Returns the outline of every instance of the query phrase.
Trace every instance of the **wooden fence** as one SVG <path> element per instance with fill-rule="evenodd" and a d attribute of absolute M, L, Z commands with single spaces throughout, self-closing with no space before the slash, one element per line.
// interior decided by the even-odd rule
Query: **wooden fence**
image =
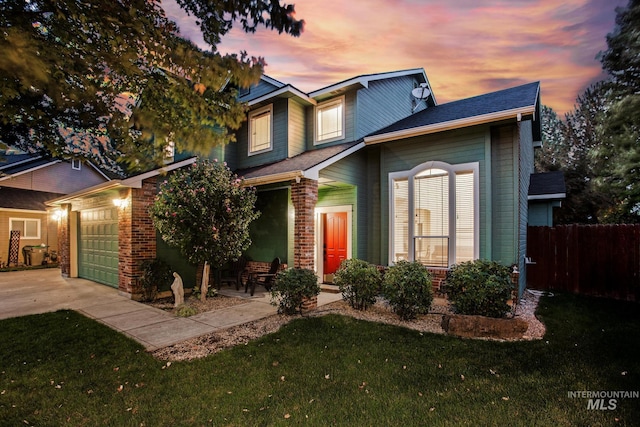
<path fill-rule="evenodd" d="M 530 259 L 527 269 L 527 285 L 530 289 L 563 291 L 587 295 L 600 296 L 636 301 L 640 301 L 640 225 L 571 225 L 554 227 L 528 227 L 527 255 Z"/>

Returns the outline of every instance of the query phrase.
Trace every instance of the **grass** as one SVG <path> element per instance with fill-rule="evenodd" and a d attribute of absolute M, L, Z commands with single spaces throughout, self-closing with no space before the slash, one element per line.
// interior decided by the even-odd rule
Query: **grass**
<path fill-rule="evenodd" d="M 549 329 L 543 341 L 506 343 L 458 339 L 441 335 L 423 334 L 403 328 L 371 323 L 335 315 L 293 321 L 278 332 L 201 360 L 168 364 L 150 357 L 140 345 L 98 323 L 69 310 L 0 321 L 0 425 L 90 425 L 145 426 L 184 425 L 481 425 L 563 426 L 584 425 L 640 425 L 640 399 L 618 399 L 615 410 L 588 410 L 586 399 L 568 397 L 567 391 L 640 390 L 640 316 L 637 304 L 562 295 L 543 299 L 538 311 Z"/>

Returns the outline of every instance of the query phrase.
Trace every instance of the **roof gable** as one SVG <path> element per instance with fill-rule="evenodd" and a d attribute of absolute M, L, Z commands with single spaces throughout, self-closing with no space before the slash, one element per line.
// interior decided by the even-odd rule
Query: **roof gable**
<path fill-rule="evenodd" d="M 45 192 L 37 191 L 6 187 L 0 187 L 0 208 L 40 211 L 46 211 L 46 206 L 45 202 L 53 198 L 63 196 L 58 193 Z"/>
<path fill-rule="evenodd" d="M 365 137 L 365 142 L 370 143 L 386 142 L 395 139 L 440 131 L 515 117 L 529 115 L 537 116 L 537 110 L 539 106 L 539 81 L 528 84 L 435 106 L 425 109 Z"/>
<path fill-rule="evenodd" d="M 433 100 L 436 105 L 435 96 L 429 83 L 425 72 L 423 68 L 416 68 L 414 69 L 402 70 L 390 72 L 367 74 L 360 75 L 328 86 L 311 92 L 310 91 L 309 96 L 318 100 L 321 100 L 338 95 L 352 89 L 367 88 L 371 81 L 414 75 L 415 75 L 419 83 L 426 83 L 431 93 Z"/>

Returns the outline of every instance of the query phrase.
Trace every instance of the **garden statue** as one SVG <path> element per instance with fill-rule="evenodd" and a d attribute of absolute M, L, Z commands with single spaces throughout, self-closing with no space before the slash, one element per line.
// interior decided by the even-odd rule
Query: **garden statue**
<path fill-rule="evenodd" d="M 183 284 L 182 280 L 180 276 L 177 272 L 174 272 L 173 275 L 175 278 L 171 286 L 171 288 L 174 294 L 175 300 L 175 307 L 178 307 L 184 303 L 184 291 Z"/>

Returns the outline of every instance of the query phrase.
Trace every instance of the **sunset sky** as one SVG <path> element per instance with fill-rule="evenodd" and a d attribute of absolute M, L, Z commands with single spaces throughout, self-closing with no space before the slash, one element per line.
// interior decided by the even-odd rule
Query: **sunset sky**
<path fill-rule="evenodd" d="M 426 0 L 293 0 L 296 7 L 296 18 L 306 20 L 305 32 L 298 38 L 263 29 L 254 34 L 246 34 L 237 28 L 224 37 L 219 49 L 222 53 L 246 51 L 251 55 L 264 57 L 267 63 L 266 74 L 305 92 L 309 92 L 357 75 L 423 67 L 426 72 L 439 104 L 538 80 L 542 82 L 542 103 L 551 107 L 560 115 L 571 110 L 576 98 L 587 86 L 603 77 L 597 54 L 606 48 L 606 35 L 614 29 L 616 6 L 626 6 L 626 0 Z M 182 34 L 203 48 L 207 48 L 192 19 L 184 16 L 171 0 L 163 0 L 163 6 L 169 16 L 179 24 Z"/>

